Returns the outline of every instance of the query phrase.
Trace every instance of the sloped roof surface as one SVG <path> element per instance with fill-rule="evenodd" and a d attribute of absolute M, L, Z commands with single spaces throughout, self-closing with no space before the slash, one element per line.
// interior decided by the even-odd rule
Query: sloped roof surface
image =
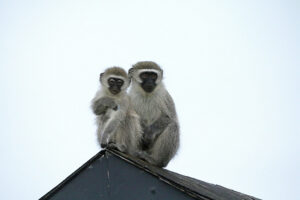
<path fill-rule="evenodd" d="M 111 150 L 107 150 L 110 152 L 122 158 L 128 162 L 132 162 L 136 166 L 142 168 L 157 177 L 180 190 L 187 193 L 192 196 L 201 199 L 205 198 L 209 199 L 220 200 L 259 200 L 259 199 L 251 196 L 240 193 L 235 191 L 218 185 L 212 184 L 199 180 L 186 176 L 164 169 L 153 166 L 141 160 L 117 151 Z"/>
<path fill-rule="evenodd" d="M 101 151 L 88 161 L 81 167 L 73 173 L 61 183 L 41 198 L 40 200 L 47 199 L 50 197 L 66 185 L 75 177 L 79 174 L 85 169 L 89 167 L 93 162 L 102 157 L 106 155 L 109 156 L 115 156 L 149 173 L 156 177 L 160 180 L 196 199 L 207 200 L 258 200 L 257 198 L 234 191 L 221 186 L 212 184 L 186 176 L 164 169 L 153 166 L 141 160 L 118 151 L 112 150 L 106 150 Z"/>

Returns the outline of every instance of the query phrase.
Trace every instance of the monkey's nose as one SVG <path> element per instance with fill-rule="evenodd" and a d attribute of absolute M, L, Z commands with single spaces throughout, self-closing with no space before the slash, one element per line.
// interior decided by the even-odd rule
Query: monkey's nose
<path fill-rule="evenodd" d="M 152 92 L 154 90 L 154 86 L 150 85 L 145 85 L 144 88 L 145 91 L 148 92 Z"/>
<path fill-rule="evenodd" d="M 119 89 L 113 88 L 110 90 L 112 94 L 117 94 L 121 91 Z"/>

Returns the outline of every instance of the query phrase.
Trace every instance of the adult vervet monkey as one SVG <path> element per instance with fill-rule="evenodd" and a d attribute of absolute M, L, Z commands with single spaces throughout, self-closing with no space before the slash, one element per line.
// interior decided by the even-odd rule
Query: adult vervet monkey
<path fill-rule="evenodd" d="M 176 153 L 179 146 L 179 126 L 174 103 L 171 96 L 165 88 L 162 82 L 163 74 L 163 70 L 156 63 L 149 61 L 135 63 L 129 71 L 129 76 L 132 82 L 132 86 L 129 93 L 133 108 L 140 117 L 143 134 L 140 145 L 141 151 L 139 157 L 154 165 L 161 167 L 165 167 Z"/>
<path fill-rule="evenodd" d="M 102 148 L 108 147 L 110 148 L 114 148 L 132 155 L 136 154 L 138 148 L 138 144 L 141 137 L 141 129 L 139 117 L 130 105 L 130 97 L 127 95 L 126 90 L 130 84 L 130 80 L 127 75 L 126 71 L 119 67 L 112 67 L 105 70 L 105 72 L 100 74 L 100 78 L 101 88 L 96 94 L 92 101 L 92 107 L 93 111 L 97 116 L 97 121 L 98 127 L 97 132 L 98 140 Z"/>

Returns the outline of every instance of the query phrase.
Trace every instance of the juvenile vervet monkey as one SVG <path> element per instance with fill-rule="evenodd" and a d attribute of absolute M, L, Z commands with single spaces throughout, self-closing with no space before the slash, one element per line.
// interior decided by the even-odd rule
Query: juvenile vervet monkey
<path fill-rule="evenodd" d="M 130 102 L 130 97 L 127 95 L 126 90 L 130 84 L 130 80 L 127 75 L 126 71 L 119 67 L 112 67 L 105 70 L 105 72 L 100 74 L 100 78 L 101 88 L 96 94 L 92 101 L 92 107 L 93 111 L 97 116 L 97 123 L 98 127 L 97 132 L 98 140 L 102 148 L 108 147 L 111 148 L 115 148 L 123 152 L 133 155 L 137 150 L 138 141 L 140 140 L 141 136 L 141 128 L 139 120 L 139 117 L 136 113 L 131 107 Z"/>
<path fill-rule="evenodd" d="M 176 153 L 179 146 L 179 126 L 174 103 L 171 96 L 165 88 L 162 82 L 163 74 L 163 70 L 155 62 L 146 61 L 136 63 L 129 71 L 129 76 L 132 82 L 132 86 L 129 93 L 133 108 L 140 117 L 141 124 L 143 132 L 142 139 L 140 145 L 141 151 L 138 156 L 150 163 L 159 167 L 165 167 Z"/>

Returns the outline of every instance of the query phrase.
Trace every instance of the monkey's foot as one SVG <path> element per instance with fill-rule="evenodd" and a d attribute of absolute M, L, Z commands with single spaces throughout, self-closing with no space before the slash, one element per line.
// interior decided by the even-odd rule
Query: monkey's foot
<path fill-rule="evenodd" d="M 126 147 L 126 146 L 122 144 L 120 145 L 113 143 L 109 143 L 107 147 L 107 148 L 114 149 L 118 150 L 122 152 L 125 152 L 127 148 Z"/>
<path fill-rule="evenodd" d="M 106 148 L 108 146 L 107 143 L 102 143 L 100 144 L 101 148 L 105 149 L 103 148 Z"/>
<path fill-rule="evenodd" d="M 151 164 L 154 162 L 152 162 L 153 160 L 147 152 L 143 151 L 140 151 L 136 153 L 136 157 L 138 157 L 138 158 Z"/>
<path fill-rule="evenodd" d="M 152 158 L 151 155 L 150 155 L 146 152 L 143 151 L 135 153 L 135 156 L 144 161 L 148 163 L 157 167 L 161 167 L 159 168 L 165 167 L 168 163 L 169 162 L 165 163 L 164 161 L 160 162 L 162 161 L 157 161 Z"/>

